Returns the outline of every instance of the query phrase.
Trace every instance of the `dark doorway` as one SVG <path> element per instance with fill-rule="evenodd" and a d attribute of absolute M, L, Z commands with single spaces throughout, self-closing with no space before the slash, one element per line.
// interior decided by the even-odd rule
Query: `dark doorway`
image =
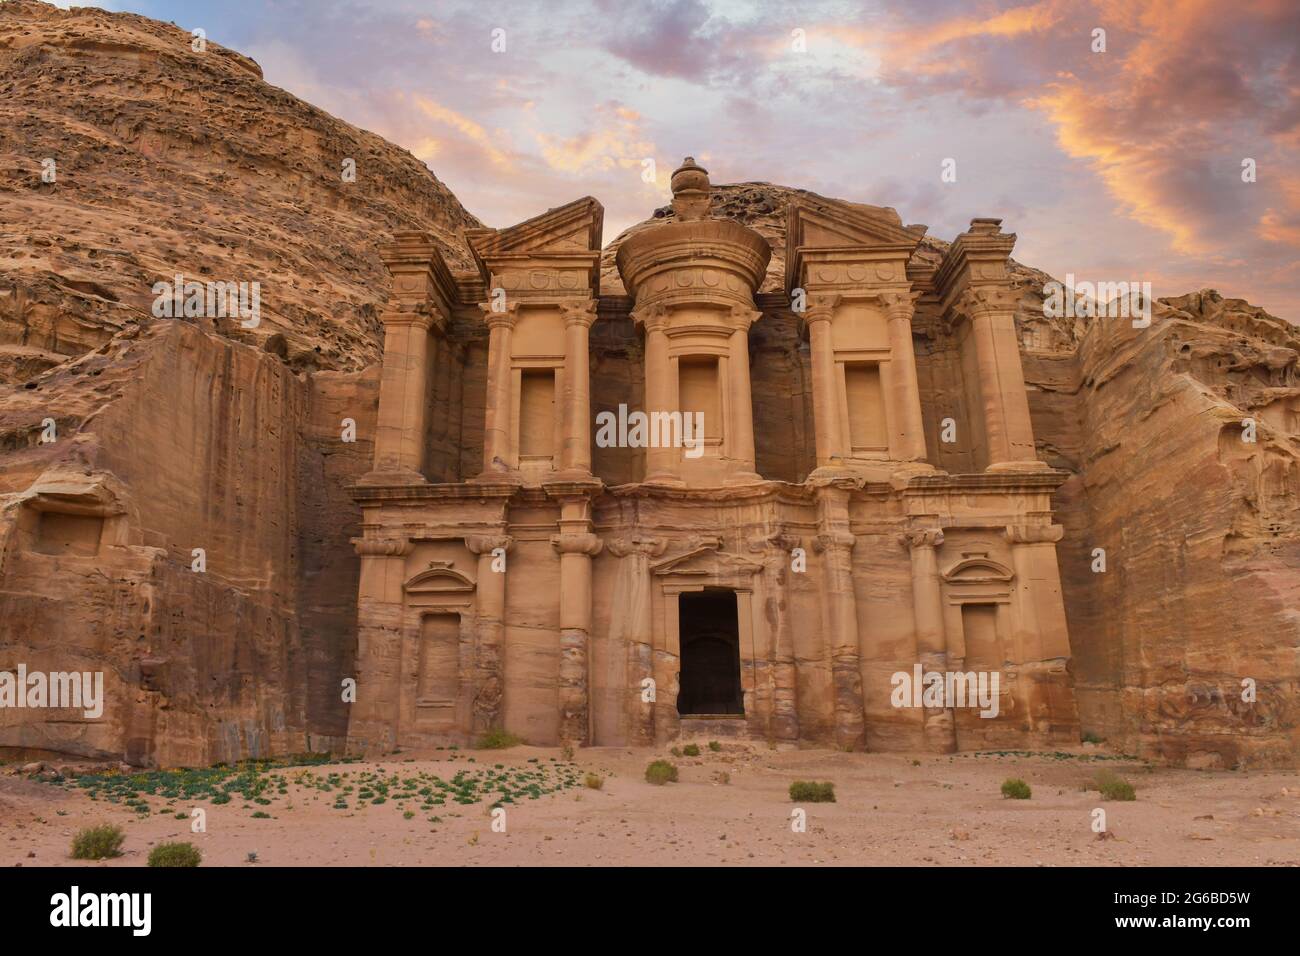
<path fill-rule="evenodd" d="M 681 667 L 678 709 L 680 715 L 698 715 L 743 714 L 743 697 L 741 685 L 739 637 L 736 594 L 731 590 L 707 589 L 701 592 L 684 592 L 679 595 L 679 632 L 681 652 Z"/>

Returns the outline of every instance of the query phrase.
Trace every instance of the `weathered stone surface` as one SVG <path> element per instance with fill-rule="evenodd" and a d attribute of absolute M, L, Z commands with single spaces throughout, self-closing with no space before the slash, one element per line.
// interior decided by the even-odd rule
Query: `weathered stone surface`
<path fill-rule="evenodd" d="M 1296 327 L 1209 290 L 1157 303 L 1152 326 L 1043 316 L 1043 274 L 1009 259 L 1014 237 L 986 218 L 948 244 L 890 211 L 758 182 L 716 187 L 690 162 L 674 174 L 675 202 L 601 249 L 599 202 L 584 198 L 505 230 L 484 229 L 414 157 L 264 84 L 253 61 L 215 45 L 194 55 L 188 33 L 144 18 L 17 1 L 0 6 L 0 217 L 7 239 L 0 266 L 0 669 L 104 671 L 106 715 L 0 709 L 0 747 L 148 764 L 193 764 L 302 749 L 377 749 L 461 739 L 501 725 L 535 743 L 652 744 L 682 731 L 876 750 L 1056 746 L 1093 733 L 1121 750 L 1198 767 L 1296 763 L 1300 751 L 1300 389 Z M 678 602 L 705 587 L 735 595 L 742 713 L 679 714 L 678 697 L 700 692 L 684 673 Z M 722 432 L 703 462 L 592 441 L 596 414 L 673 405 L 682 367 L 716 385 Z M 262 283 L 263 323 L 153 318 L 151 284 L 174 275 Z M 941 706 L 893 707 L 891 679 L 915 667 L 1000 672 L 999 717 Z M 845 383 L 840 368 L 876 362 L 894 371 Z M 40 182 L 42 158 L 57 159 L 58 181 Z M 356 705 L 339 694 L 349 677 L 360 681 Z M 357 182 L 341 179 L 342 159 L 357 159 Z M 1241 442 L 1244 418 L 1256 420 L 1257 442 Z"/>

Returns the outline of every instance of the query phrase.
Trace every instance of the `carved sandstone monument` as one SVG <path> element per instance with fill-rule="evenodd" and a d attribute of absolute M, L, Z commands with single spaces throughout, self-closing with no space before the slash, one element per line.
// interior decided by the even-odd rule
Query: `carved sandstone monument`
<path fill-rule="evenodd" d="M 382 251 L 395 289 L 387 310 L 374 468 L 353 490 L 363 512 L 357 665 L 359 694 L 348 729 L 354 747 L 381 749 L 430 745 L 502 726 L 536 743 L 659 744 L 688 732 L 857 749 L 954 749 L 1076 742 L 1079 724 L 1067 666 L 1070 652 L 1055 549 L 1063 528 L 1052 523 L 1051 493 L 1068 477 L 1037 460 L 1013 319 L 1017 299 L 1006 263 L 1014 241 L 994 220 L 976 220 L 936 265 L 913 259 L 925 228 L 904 226 L 891 210 L 809 198 L 789 205 L 784 290 L 758 295 L 773 252 L 763 235 L 731 219 L 712 217 L 708 173 L 689 158 L 672 176 L 672 212 L 619 244 L 615 261 L 627 295 L 600 294 L 601 206 L 585 198 L 506 229 L 467 232 L 479 274 L 457 284 L 431 237 L 402 232 Z M 755 435 L 750 329 L 759 322 L 808 339 L 808 399 L 796 411 L 805 432 L 792 456 Z M 966 708 L 893 706 L 891 677 L 919 665 L 928 673 L 999 671 L 1001 691 L 996 720 Z M 482 466 L 455 455 L 444 436 L 463 434 L 459 327 L 488 332 Z M 592 374 L 590 338 L 597 323 L 626 340 L 625 374 Z M 626 418 L 628 406 L 642 412 L 644 428 L 596 433 L 598 413 Z M 912 344 L 915 324 L 933 329 L 935 348 L 919 363 Z"/>
<path fill-rule="evenodd" d="M 140 17 L 15 0 L 0 6 L 0 486 L 0 670 L 103 672 L 104 714 L 0 707 L 0 753 L 63 753 L 147 765 L 192 765 L 300 750 L 375 751 L 467 740 L 498 726 L 537 744 L 652 745 L 696 733 L 789 745 L 937 751 L 1074 744 L 1086 732 L 1127 753 L 1194 766 L 1295 765 L 1300 754 L 1300 334 L 1292 324 L 1210 289 L 1154 303 L 1152 325 L 1044 314 L 1044 275 L 1010 259 L 1015 236 L 982 217 L 949 244 L 884 209 L 765 183 L 716 185 L 691 161 L 673 175 L 673 203 L 602 248 L 602 207 L 584 198 L 507 229 L 485 229 L 413 156 L 265 84 L 252 60 L 213 44 L 197 58 L 184 31 Z M 261 282 L 262 322 L 152 314 L 153 285 L 175 276 Z M 998 673 L 996 717 L 958 706 L 894 706 L 894 675 L 922 672 Z M 363 176 L 340 181 L 340 157 L 355 157 Z M 58 158 L 58 181 L 41 180 L 41 157 Z"/>

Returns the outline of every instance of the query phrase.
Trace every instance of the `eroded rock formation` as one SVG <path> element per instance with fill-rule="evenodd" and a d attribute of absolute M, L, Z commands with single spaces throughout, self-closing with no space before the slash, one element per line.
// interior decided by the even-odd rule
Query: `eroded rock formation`
<path fill-rule="evenodd" d="M 772 250 L 755 287 L 748 348 L 755 473 L 786 491 L 720 490 L 746 546 L 701 534 L 677 548 L 639 526 L 691 528 L 695 513 L 669 489 L 654 502 L 634 486 L 647 471 L 643 451 L 589 446 L 588 473 L 612 492 L 592 511 L 587 481 L 521 493 L 523 533 L 507 534 L 492 510 L 518 489 L 493 479 L 462 495 L 443 490 L 455 540 L 402 541 L 363 529 L 361 504 L 376 509 L 403 468 L 438 489 L 492 473 L 496 453 L 519 454 L 491 415 L 492 315 L 470 308 L 431 314 L 389 284 L 403 245 L 447 266 L 432 282 L 449 302 L 488 302 L 489 284 L 478 263 L 511 254 L 412 156 L 266 85 L 253 61 L 213 44 L 195 56 L 188 33 L 144 18 L 16 0 L 0 7 L 0 613 L 0 669 L 104 670 L 110 704 L 95 722 L 71 712 L 0 711 L 0 748 L 123 758 L 138 764 L 196 764 L 276 751 L 342 748 L 354 715 L 338 694 L 341 679 L 356 675 L 358 619 L 382 645 L 404 625 L 356 597 L 402 586 L 444 610 L 486 578 L 497 551 L 539 569 L 513 617 L 483 613 L 456 637 L 489 648 L 432 670 L 478 688 L 457 718 L 476 728 L 504 722 L 540 742 L 616 726 L 618 740 L 645 744 L 674 729 L 670 715 L 629 705 L 630 689 L 652 675 L 677 694 L 672 662 L 655 649 L 648 581 L 760 580 L 759 594 L 787 594 L 759 607 L 774 653 L 754 662 L 749 686 L 775 740 L 918 747 L 949 727 L 941 714 L 900 721 L 878 697 L 890 670 L 914 659 L 911 633 L 928 606 L 914 582 L 935 576 L 936 527 L 869 526 L 844 512 L 854 493 L 795 491 L 819 466 L 812 332 L 787 298 L 790 203 L 903 226 L 891 210 L 834 203 L 805 191 L 758 183 L 711 187 L 707 214 L 750 227 Z M 1300 336 L 1293 325 L 1209 290 L 1156 303 L 1152 325 L 1043 316 L 1043 274 L 1006 259 L 1013 317 L 1036 458 L 1053 476 L 1041 494 L 1059 526 L 1060 590 L 1069 632 L 1070 677 L 1044 685 L 1072 692 L 1080 728 L 1127 752 L 1204 767 L 1295 763 L 1300 752 Z M 591 415 L 646 402 L 646 323 L 616 267 L 624 243 L 678 216 L 668 207 L 589 258 L 588 309 L 562 310 L 555 353 L 586 351 Z M 911 449 L 947 475 L 979 473 L 983 451 L 967 435 L 981 396 L 953 391 L 962 355 L 941 300 L 920 296 L 911 322 L 925 450 Z M 262 321 L 153 318 L 151 286 L 178 273 L 197 280 L 261 281 Z M 411 345 L 410 329 L 437 326 L 440 346 L 428 352 L 429 406 L 414 421 L 383 412 L 379 360 Z M 826 649 L 806 626 L 851 579 L 868 660 L 845 667 L 852 647 Z M 408 665 L 385 707 L 420 713 L 420 701 L 456 699 Z M 943 268 L 950 244 L 924 235 L 909 258 L 908 280 L 923 290 Z M 366 585 L 362 566 L 385 567 L 395 556 L 421 564 L 420 575 Z M 591 586 L 596 625 L 552 603 L 555 594 Z M 821 580 L 789 573 L 788 553 L 798 545 L 836 572 Z M 1020 526 L 992 544 L 1007 553 L 1051 546 L 1050 538 Z M 762 493 L 797 527 L 756 529 Z M 853 724 L 854 668 L 869 687 L 861 731 Z M 565 430 L 563 471 L 582 472 L 583 450 Z M 513 645 L 514 697 L 493 669 Z M 954 417 L 959 440 L 940 443 L 936 422 Z M 970 231 L 997 241 L 997 225 L 979 220 Z M 56 180 L 42 182 L 45 159 L 55 159 Z M 356 182 L 339 174 L 355 158 Z"/>

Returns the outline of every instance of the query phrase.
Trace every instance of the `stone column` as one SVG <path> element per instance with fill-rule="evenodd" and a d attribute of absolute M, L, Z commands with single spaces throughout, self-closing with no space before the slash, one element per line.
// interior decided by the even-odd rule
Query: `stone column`
<path fill-rule="evenodd" d="M 813 546 L 824 558 L 822 575 L 834 694 L 835 733 L 837 746 L 843 750 L 862 751 L 865 747 L 865 726 L 856 599 L 852 570 L 851 553 L 857 538 L 849 531 L 848 516 L 849 490 L 840 487 L 824 486 L 817 490 L 820 531 Z"/>
<path fill-rule="evenodd" d="M 646 335 L 645 348 L 645 410 L 649 416 L 656 412 L 668 413 L 676 409 L 679 400 L 673 393 L 673 379 L 670 366 L 668 341 L 666 332 L 668 313 L 662 306 L 648 308 L 643 320 Z M 647 447 L 645 457 L 645 481 L 666 481 L 673 483 L 680 482 L 678 465 L 681 449 L 669 447 Z"/>
<path fill-rule="evenodd" d="M 912 585 L 917 652 L 923 678 L 929 672 L 946 673 L 949 668 L 942 596 L 942 584 L 938 565 L 937 550 L 944 540 L 943 530 L 931 528 L 907 531 L 900 538 L 910 549 L 912 572 Z M 923 723 L 926 745 L 935 752 L 950 753 L 957 750 L 955 714 L 949 705 L 943 708 L 923 708 Z"/>
<path fill-rule="evenodd" d="M 503 311 L 494 311 L 491 303 L 481 303 L 489 333 L 488 375 L 484 433 L 483 476 L 498 476 L 513 469 L 516 458 L 513 452 L 512 332 L 518 309 L 518 303 L 507 304 Z"/>
<path fill-rule="evenodd" d="M 589 745 L 591 737 L 590 716 L 589 641 L 591 624 L 592 584 L 591 558 L 601 551 L 602 541 L 591 532 L 590 501 L 584 496 L 571 496 L 561 501 L 560 533 L 551 538 L 551 543 L 561 555 L 561 568 L 559 601 L 561 634 L 560 639 L 559 697 L 561 742 L 581 746 Z"/>
<path fill-rule="evenodd" d="M 390 310 L 383 315 L 385 339 L 376 434 L 374 471 L 383 475 L 388 482 L 423 483 L 425 417 L 428 398 L 428 356 L 433 315 L 428 312 Z"/>
<path fill-rule="evenodd" d="M 971 321 L 970 337 L 974 340 L 983 418 L 988 453 L 988 470 L 1003 470 L 1038 466 L 1018 344 L 1015 336 L 1013 307 L 992 290 L 968 289 L 962 294 L 961 304 Z"/>
<path fill-rule="evenodd" d="M 499 533 L 466 536 L 465 542 L 468 549 L 479 557 L 476 579 L 476 621 L 478 641 L 476 651 L 476 676 L 472 709 L 473 717 L 472 729 L 477 732 L 501 728 L 504 711 L 505 673 L 505 652 L 504 629 L 506 586 L 506 555 L 513 545 L 513 537 Z"/>
<path fill-rule="evenodd" d="M 903 461 L 924 461 L 927 455 L 912 334 L 912 319 L 914 308 L 914 298 L 912 293 L 891 293 L 885 295 L 891 356 L 890 368 L 892 417 L 891 424 L 891 446 Z"/>
<path fill-rule="evenodd" d="M 772 739 L 791 744 L 798 743 L 799 727 L 797 689 L 797 674 L 788 606 L 788 583 L 794 549 L 801 546 L 801 539 L 796 536 L 778 533 L 754 543 L 751 548 L 762 553 L 765 615 L 770 624 L 771 641 L 770 658 L 764 662 L 768 686 L 764 697 L 769 707 L 768 718 L 769 733 Z"/>
<path fill-rule="evenodd" d="M 742 481 L 751 481 L 759 478 L 756 470 L 751 382 L 748 343 L 748 329 L 762 313 L 739 306 L 732 306 L 731 315 L 735 327 L 728 341 L 728 360 L 727 365 L 731 420 L 728 424 L 728 433 L 725 439 L 729 454 L 744 469 L 733 477 Z"/>
<path fill-rule="evenodd" d="M 844 453 L 841 436 L 842 430 L 839 418 L 839 389 L 833 347 L 831 324 L 834 309 L 839 304 L 840 295 L 811 296 L 804 317 L 809 331 L 813 386 L 816 459 L 818 468 L 842 464 Z"/>
<path fill-rule="evenodd" d="M 597 300 L 590 299 L 574 303 L 566 302 L 561 306 L 565 324 L 565 403 L 563 411 L 563 437 L 560 459 L 560 471 L 574 475 L 589 475 L 591 471 L 591 441 L 592 423 L 590 405 L 589 330 L 596 317 Z"/>
<path fill-rule="evenodd" d="M 361 564 L 358 604 L 358 639 L 355 674 L 344 674 L 357 680 L 356 699 L 349 706 L 348 744 L 350 751 L 368 753 L 390 751 L 397 746 L 400 727 L 401 654 L 403 639 L 403 592 L 405 557 L 413 546 L 408 538 L 389 536 L 351 539 Z"/>
<path fill-rule="evenodd" d="M 607 545 L 609 552 L 622 559 L 620 573 L 622 588 L 616 591 L 616 605 L 612 610 L 611 633 L 625 641 L 627 646 L 627 664 L 629 744 L 649 746 L 655 742 L 655 700 L 646 698 L 645 680 L 654 679 L 652 582 L 649 567 L 650 559 L 661 555 L 666 547 L 666 539 L 632 536 L 611 540 Z"/>

